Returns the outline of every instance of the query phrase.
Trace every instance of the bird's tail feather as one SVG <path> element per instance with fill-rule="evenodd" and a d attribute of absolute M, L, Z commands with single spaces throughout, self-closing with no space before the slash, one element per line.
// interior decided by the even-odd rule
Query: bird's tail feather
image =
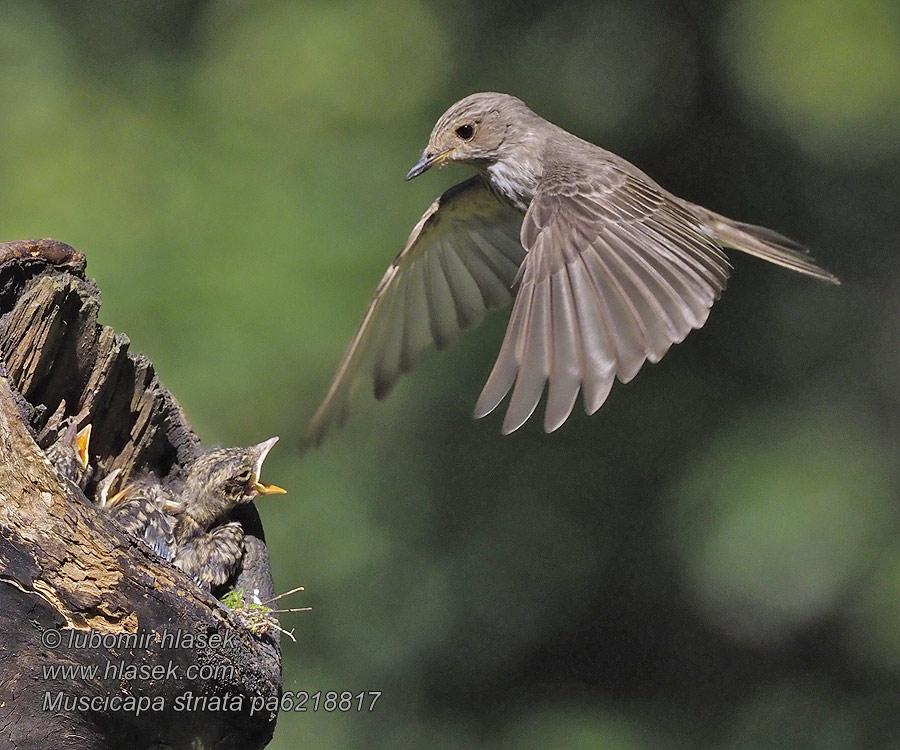
<path fill-rule="evenodd" d="M 709 212 L 708 227 L 713 231 L 716 241 L 723 245 L 749 254 L 830 283 L 839 284 L 839 279 L 832 273 L 816 264 L 806 248 L 798 243 L 768 228 L 739 222 Z"/>

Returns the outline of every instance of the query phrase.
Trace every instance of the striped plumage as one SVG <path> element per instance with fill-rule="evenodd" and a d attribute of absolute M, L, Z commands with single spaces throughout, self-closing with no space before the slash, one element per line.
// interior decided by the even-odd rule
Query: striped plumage
<path fill-rule="evenodd" d="M 126 531 L 144 542 L 159 555 L 169 561 L 173 561 L 176 547 L 174 534 L 175 520 L 173 513 L 179 505 L 179 499 L 152 474 L 146 474 L 130 482 L 113 498 L 109 501 L 109 512 L 112 518 Z"/>
<path fill-rule="evenodd" d="M 108 498 L 108 477 L 97 487 L 103 496 L 101 503 L 122 528 L 142 541 L 194 579 L 201 587 L 212 589 L 227 582 L 237 570 L 243 555 L 243 531 L 239 523 L 227 520 L 230 513 L 239 505 L 250 502 L 259 494 L 279 494 L 285 492 L 280 487 L 260 482 L 259 477 L 263 462 L 278 438 L 273 438 L 257 445 L 243 448 L 220 448 L 203 453 L 191 463 L 183 480 L 162 480 L 149 473 L 131 481 L 115 496 Z"/>

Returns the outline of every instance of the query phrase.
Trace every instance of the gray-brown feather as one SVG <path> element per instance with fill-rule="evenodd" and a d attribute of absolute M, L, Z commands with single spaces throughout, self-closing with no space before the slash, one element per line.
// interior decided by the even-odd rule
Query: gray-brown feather
<path fill-rule="evenodd" d="M 474 178 L 450 189 L 427 210 L 383 280 L 307 433 L 318 442 L 330 424 L 345 414 L 350 391 L 358 380 L 370 373 L 378 399 L 387 394 L 400 375 L 416 365 L 427 346 L 445 347 L 461 330 L 480 321 L 484 311 L 508 300 L 510 288 L 520 281 L 507 331 L 495 364 L 474 410 L 477 418 L 489 413 L 513 390 L 502 431 L 516 430 L 535 410 L 546 386 L 548 394 L 544 428 L 552 432 L 567 418 L 581 389 L 587 413 L 595 412 L 605 400 L 614 380 L 629 381 L 646 361 L 657 362 L 671 346 L 705 323 L 711 306 L 725 287 L 730 267 L 722 247 L 733 248 L 829 282 L 838 282 L 834 275 L 816 265 L 801 246 L 771 230 L 734 221 L 671 195 L 631 163 L 546 121 L 513 96 L 490 92 L 471 95 L 451 106 L 436 122 L 421 160 L 408 175 L 414 177 L 433 163 L 460 162 L 476 168 L 485 188 Z M 484 296 L 482 304 L 467 304 L 473 288 L 453 276 L 461 261 Z M 477 275 L 470 266 L 486 261 L 500 263 L 491 273 Z M 519 239 L 510 242 L 510 231 L 515 229 Z"/>
<path fill-rule="evenodd" d="M 153 476 L 148 474 L 130 483 L 124 491 L 124 496 L 115 504 L 109 508 L 110 515 L 126 532 L 141 540 L 163 558 L 171 561 L 174 555 L 175 545 L 174 533 L 175 519 L 167 510 L 167 503 L 174 502 L 175 498 L 170 491 Z"/>

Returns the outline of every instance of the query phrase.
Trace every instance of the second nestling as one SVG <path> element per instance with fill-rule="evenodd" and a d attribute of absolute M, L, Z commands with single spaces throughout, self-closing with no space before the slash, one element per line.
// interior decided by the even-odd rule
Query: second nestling
<path fill-rule="evenodd" d="M 237 570 L 243 556 L 244 531 L 238 521 L 225 521 L 231 511 L 262 494 L 282 494 L 287 491 L 278 486 L 261 482 L 260 475 L 264 460 L 278 439 L 274 437 L 256 445 L 240 448 L 220 448 L 204 452 L 189 465 L 185 479 L 160 479 L 151 473 L 147 473 L 125 484 L 124 489 L 109 497 L 109 490 L 119 477 L 119 469 L 111 471 L 97 483 L 95 501 L 98 507 L 108 512 L 125 531 L 142 540 L 158 554 L 190 576 L 203 588 L 210 590 L 227 582 Z M 89 469 L 87 457 L 90 425 L 76 435 L 73 423 L 46 452 L 60 476 L 84 488 Z"/>
<path fill-rule="evenodd" d="M 284 494 L 285 490 L 275 485 L 262 483 L 260 477 L 263 462 L 278 438 L 274 437 L 259 444 L 242 448 L 220 448 L 203 453 L 189 466 L 185 480 L 161 481 L 150 473 L 129 484 L 107 502 L 112 516 L 125 530 L 143 540 L 152 548 L 194 579 L 197 584 L 209 590 L 226 583 L 236 570 L 243 555 L 244 533 L 239 521 L 224 522 L 231 511 L 240 505 L 249 503 L 259 494 Z"/>

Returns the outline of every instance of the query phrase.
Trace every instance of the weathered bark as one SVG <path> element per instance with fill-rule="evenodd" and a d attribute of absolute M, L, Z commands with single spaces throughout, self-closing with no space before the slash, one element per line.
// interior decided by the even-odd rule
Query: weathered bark
<path fill-rule="evenodd" d="M 16 748 L 260 748 L 272 737 L 276 714 L 259 706 L 280 694 L 280 653 L 273 633 L 255 637 L 224 607 L 138 541 L 126 535 L 73 485 L 61 481 L 37 443 L 51 440 L 66 417 L 76 415 L 80 425 L 92 423 L 91 460 L 100 467 L 95 478 L 117 467 L 123 476 L 150 469 L 160 476 L 176 474 L 202 449 L 179 404 L 160 383 L 146 357 L 130 353 L 128 338 L 96 323 L 101 299 L 95 285 L 84 278 L 84 256 L 59 242 L 42 240 L 0 244 L 0 746 Z M 247 551 L 237 585 L 267 598 L 273 594 L 267 554 L 256 509 L 247 505 L 239 518 L 247 531 Z M 72 674 L 50 671 L 68 666 L 86 670 Z M 186 637 L 201 635 L 208 641 L 186 645 Z M 78 699 L 92 701 L 86 711 L 71 702 Z"/>

